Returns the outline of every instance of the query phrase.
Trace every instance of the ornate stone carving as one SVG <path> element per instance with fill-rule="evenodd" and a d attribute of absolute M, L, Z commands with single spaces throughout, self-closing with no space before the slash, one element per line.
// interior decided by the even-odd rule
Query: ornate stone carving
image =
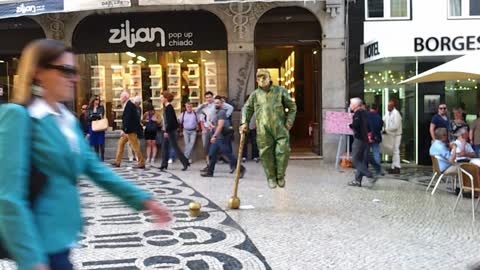
<path fill-rule="evenodd" d="M 68 15 L 64 14 L 58 13 L 53 13 L 51 14 L 47 14 L 46 16 L 49 34 L 47 34 L 49 37 L 58 40 L 63 40 L 65 37 L 65 22 L 64 22 Z"/>
<path fill-rule="evenodd" d="M 327 0 L 326 3 L 326 11 L 331 17 L 335 17 L 340 14 L 340 10 L 342 7 L 342 1 L 340 0 Z"/>
<path fill-rule="evenodd" d="M 238 40 L 245 40 L 246 34 L 250 32 L 253 33 L 254 27 L 256 21 L 271 4 L 265 3 L 241 2 L 229 3 L 225 8 L 224 11 L 226 15 L 232 18 L 233 28 L 234 32 L 238 33 Z"/>

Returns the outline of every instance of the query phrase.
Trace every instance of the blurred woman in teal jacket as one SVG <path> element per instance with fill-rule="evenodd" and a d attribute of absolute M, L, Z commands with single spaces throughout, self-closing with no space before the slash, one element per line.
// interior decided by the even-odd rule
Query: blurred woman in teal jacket
<path fill-rule="evenodd" d="M 60 42 L 46 39 L 32 42 L 23 50 L 17 73 L 19 77 L 14 90 L 14 103 L 0 106 L 0 241 L 16 262 L 19 270 L 68 270 L 73 268 L 69 260 L 70 249 L 75 243 L 82 227 L 79 192 L 77 188 L 77 180 L 80 175 L 85 175 L 101 187 L 118 196 L 127 204 L 137 210 L 150 210 L 157 218 L 157 222 L 166 222 L 170 219 L 168 211 L 157 203 L 151 196 L 118 176 L 100 162 L 83 138 L 83 133 L 76 119 L 61 102 L 72 101 L 78 77 L 73 53 Z M 46 176 L 46 183 L 31 206 L 28 200 L 31 164 Z"/>

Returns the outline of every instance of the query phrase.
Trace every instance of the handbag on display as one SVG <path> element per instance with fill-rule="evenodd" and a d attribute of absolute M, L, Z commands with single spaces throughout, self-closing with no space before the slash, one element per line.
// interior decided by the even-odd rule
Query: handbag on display
<path fill-rule="evenodd" d="M 103 118 L 99 120 L 92 121 L 92 130 L 95 132 L 106 131 L 108 128 L 108 120 L 107 118 Z"/>

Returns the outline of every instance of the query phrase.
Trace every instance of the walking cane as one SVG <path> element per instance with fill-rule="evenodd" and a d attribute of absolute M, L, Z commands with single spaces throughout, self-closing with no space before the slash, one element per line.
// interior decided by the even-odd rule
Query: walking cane
<path fill-rule="evenodd" d="M 241 132 L 241 135 L 239 145 L 238 155 L 236 169 L 235 175 L 235 179 L 233 195 L 228 201 L 228 208 L 233 209 L 238 209 L 240 205 L 240 200 L 237 196 L 239 182 L 240 176 L 241 160 L 243 151 L 245 136 L 245 132 Z"/>

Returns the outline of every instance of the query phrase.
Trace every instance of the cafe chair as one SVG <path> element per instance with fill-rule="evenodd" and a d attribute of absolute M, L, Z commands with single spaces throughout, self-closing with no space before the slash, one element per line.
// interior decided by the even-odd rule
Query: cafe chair
<path fill-rule="evenodd" d="M 474 164 L 466 163 L 460 165 L 460 170 L 459 175 L 460 179 L 459 184 L 460 182 L 460 191 L 458 195 L 453 211 L 455 212 L 460 198 L 463 198 L 463 192 L 471 192 L 472 217 L 473 221 L 475 220 L 475 211 L 478 207 L 480 200 L 480 195 L 475 206 L 475 192 L 480 192 L 480 167 Z"/>
<path fill-rule="evenodd" d="M 441 171 L 439 167 L 438 160 L 443 160 L 441 161 L 449 162 L 449 161 L 439 156 L 431 156 L 433 171 L 434 173 L 426 189 L 426 193 L 427 192 L 434 182 L 436 177 L 438 176 L 438 178 L 430 195 L 434 195 L 435 192 L 443 177 L 448 178 L 453 178 L 455 182 L 458 175 L 458 173 L 457 172 L 451 173 L 445 173 Z"/>

